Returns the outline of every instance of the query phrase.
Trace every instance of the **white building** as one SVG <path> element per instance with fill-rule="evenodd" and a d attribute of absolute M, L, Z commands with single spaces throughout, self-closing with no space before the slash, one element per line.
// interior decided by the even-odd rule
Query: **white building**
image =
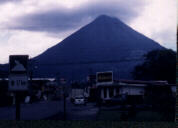
<path fill-rule="evenodd" d="M 133 81 L 135 80 L 129 81 L 125 80 L 125 81 L 114 82 L 113 84 L 107 84 L 109 83 L 103 84 L 98 84 L 97 86 L 98 92 L 99 90 L 98 94 L 99 94 L 101 99 L 104 100 L 108 100 L 117 95 L 122 95 L 135 96 L 139 96 L 144 97 L 145 91 L 145 87 L 150 86 L 148 85 L 161 86 L 170 86 L 171 90 L 174 96 L 176 92 L 176 85 L 170 85 L 166 83 L 164 84 L 165 83 L 160 83 L 160 85 L 157 81 L 154 85 L 154 82 L 140 81 Z"/>

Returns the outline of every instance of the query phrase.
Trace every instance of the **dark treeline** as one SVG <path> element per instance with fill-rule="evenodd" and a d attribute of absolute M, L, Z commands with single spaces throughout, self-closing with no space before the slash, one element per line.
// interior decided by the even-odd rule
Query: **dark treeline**
<path fill-rule="evenodd" d="M 154 50 L 150 52 L 145 55 L 144 54 L 145 59 L 144 63 L 141 65 L 136 66 L 132 74 L 134 78 L 134 79 L 145 80 L 165 80 L 169 82 L 167 83 L 175 84 L 176 82 L 176 52 L 172 51 L 174 50 L 166 49 L 168 50 Z"/>

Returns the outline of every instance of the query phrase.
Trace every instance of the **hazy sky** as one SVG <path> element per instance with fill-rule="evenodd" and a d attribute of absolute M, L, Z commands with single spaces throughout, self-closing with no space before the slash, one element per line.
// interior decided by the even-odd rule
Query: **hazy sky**
<path fill-rule="evenodd" d="M 101 14 L 105 14 L 110 16 L 114 16 L 118 18 L 134 29 L 152 39 L 156 41 L 167 48 L 172 48 L 170 49 L 176 50 L 176 38 L 177 12 L 176 7 L 177 5 L 176 0 L 0 0 L 0 13 L 1 11 L 0 20 L 0 63 L 4 63 L 8 62 L 8 56 L 12 54 L 28 54 L 33 57 L 43 52 L 48 48 L 58 43 L 66 37 L 77 30 L 81 27 L 87 24 Z"/>

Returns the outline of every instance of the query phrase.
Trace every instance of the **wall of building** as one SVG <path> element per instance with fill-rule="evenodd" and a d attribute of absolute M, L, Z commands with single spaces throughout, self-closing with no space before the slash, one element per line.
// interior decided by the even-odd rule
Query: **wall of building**
<path fill-rule="evenodd" d="M 109 86 L 105 87 L 107 86 L 100 86 L 100 95 L 101 99 L 109 99 L 114 96 L 119 95 L 125 95 L 123 94 L 131 95 L 135 95 L 133 96 L 139 95 L 137 96 L 142 95 L 144 95 L 145 89 L 144 91 L 144 86 L 131 86 L 133 85 L 126 86 L 128 85 L 121 86 L 117 85 L 119 86 L 111 86 L 113 85 Z"/>
<path fill-rule="evenodd" d="M 119 92 L 122 96 L 122 94 L 135 95 L 144 95 L 144 87 L 139 87 L 129 86 L 125 86 L 124 88 L 124 86 L 120 88 L 120 92 Z"/>

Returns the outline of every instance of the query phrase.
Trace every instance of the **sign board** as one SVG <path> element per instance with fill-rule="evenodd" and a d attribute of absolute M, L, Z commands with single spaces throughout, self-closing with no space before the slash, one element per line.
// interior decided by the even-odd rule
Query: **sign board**
<path fill-rule="evenodd" d="M 92 82 L 96 82 L 96 75 L 91 75 L 87 76 L 87 81 Z"/>
<path fill-rule="evenodd" d="M 97 84 L 106 84 L 113 83 L 113 72 L 112 71 L 109 71 L 105 72 L 97 72 L 96 79 Z"/>
<path fill-rule="evenodd" d="M 24 91 L 28 89 L 28 55 L 10 55 L 9 58 L 9 91 Z"/>
<path fill-rule="evenodd" d="M 28 89 L 28 76 L 26 75 L 21 75 L 17 74 L 19 75 L 9 75 L 9 90 L 12 91 L 24 91 Z"/>
<path fill-rule="evenodd" d="M 27 73 L 28 69 L 27 70 L 28 66 L 28 55 L 10 55 L 9 58 L 9 73 L 12 74 L 22 74 Z"/>
<path fill-rule="evenodd" d="M 66 84 L 66 80 L 64 78 L 60 78 L 60 83 L 62 84 Z"/>

